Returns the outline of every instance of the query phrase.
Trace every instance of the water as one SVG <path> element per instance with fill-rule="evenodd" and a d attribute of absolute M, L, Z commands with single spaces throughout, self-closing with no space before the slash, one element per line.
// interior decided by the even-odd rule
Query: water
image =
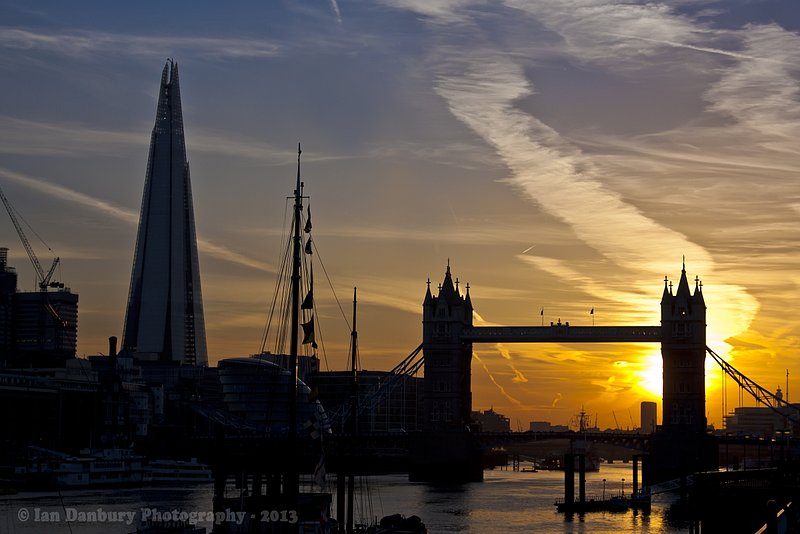
<path fill-rule="evenodd" d="M 405 475 L 370 477 L 366 480 L 371 498 L 357 501 L 357 515 L 380 517 L 395 513 L 421 516 L 431 534 L 454 532 L 481 534 L 548 533 L 635 534 L 674 534 L 687 532 L 689 527 L 671 519 L 668 509 L 670 502 L 668 497 L 656 496 L 649 515 L 634 510 L 623 513 L 597 512 L 566 518 L 552 506 L 555 499 L 563 496 L 563 473 L 542 471 L 535 473 L 493 470 L 485 472 L 485 482 L 450 486 L 409 483 Z M 87 512 L 132 513 L 138 516 L 155 508 L 163 512 L 193 512 L 200 518 L 211 510 L 212 489 L 210 485 L 191 488 L 155 488 L 65 491 L 60 496 L 56 493 L 29 493 L 3 498 L 0 502 L 0 533 L 69 533 L 80 534 L 123 534 L 135 531 L 135 526 L 112 521 L 110 517 L 102 521 L 87 516 L 87 521 L 66 524 L 65 513 Z M 627 494 L 631 489 L 631 466 L 627 464 L 602 465 L 600 472 L 587 473 L 586 494 L 602 497 L 604 477 L 606 496 L 618 494 L 623 487 Z M 30 517 L 24 522 L 18 517 L 23 508 Z M 197 523 L 210 531 L 212 523 L 206 520 Z M 53 518 L 49 523 L 42 518 Z"/>

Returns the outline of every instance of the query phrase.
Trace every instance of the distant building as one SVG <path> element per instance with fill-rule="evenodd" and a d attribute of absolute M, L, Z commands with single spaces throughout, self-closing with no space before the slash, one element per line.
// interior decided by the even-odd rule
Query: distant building
<path fill-rule="evenodd" d="M 547 421 L 531 421 L 529 427 L 529 431 L 534 432 L 569 432 L 569 427 L 565 425 L 553 425 Z"/>
<path fill-rule="evenodd" d="M 482 412 L 478 411 L 471 412 L 471 416 L 472 420 L 480 425 L 481 432 L 510 432 L 510 421 L 508 417 L 494 411 L 493 408 L 491 408 Z"/>
<path fill-rule="evenodd" d="M 640 407 L 640 424 L 642 433 L 655 433 L 657 426 L 657 403 L 649 401 L 642 401 Z"/>
<path fill-rule="evenodd" d="M 773 437 L 779 432 L 787 432 L 797 433 L 792 422 L 784 415 L 790 415 L 797 419 L 800 415 L 800 404 L 792 404 L 791 407 L 781 407 L 776 410 L 766 407 L 736 407 L 733 413 L 725 416 L 725 427 L 724 432 L 729 434 L 768 437 Z M 782 398 L 782 392 L 779 386 L 776 394 L 777 398 Z"/>
<path fill-rule="evenodd" d="M 13 312 L 13 298 L 17 288 L 17 274 L 15 269 L 7 265 L 7 257 L 8 249 L 3 246 L 0 250 L 0 369 L 11 366 L 11 360 L 14 353 Z"/>
<path fill-rule="evenodd" d="M 102 431 L 101 416 L 101 398 L 97 376 L 86 360 L 72 359 L 65 362 L 58 368 L 20 369 L 8 369 L 0 372 L 0 428 L 4 428 L 0 444 L 0 454 L 7 460 L 22 447 L 32 444 L 76 453 L 79 449 L 99 444 Z"/>
<path fill-rule="evenodd" d="M 14 349 L 17 359 L 17 367 L 44 367 L 63 366 L 65 360 L 75 357 L 77 348 L 78 295 L 70 292 L 68 288 L 63 288 L 55 291 L 21 292 L 13 295 Z"/>
<path fill-rule="evenodd" d="M 359 413 L 359 431 L 368 432 L 416 431 L 422 428 L 422 411 L 421 406 L 422 378 L 398 375 L 385 371 L 360 371 L 358 377 Z M 333 429 L 337 431 L 342 430 L 341 423 L 344 419 L 341 414 L 349 414 L 352 388 L 352 374 L 348 371 L 319 372 L 315 377 L 310 378 L 310 386 L 318 391 L 318 398 L 334 422 L 340 424 Z"/>
<path fill-rule="evenodd" d="M 310 376 L 319 372 L 320 366 L 320 362 L 316 355 L 297 355 L 297 372 L 298 378 L 307 384 L 310 384 Z M 274 354 L 270 352 L 263 352 L 263 353 L 251 356 L 261 360 L 270 362 L 289 371 L 289 366 L 290 356 L 282 354 Z"/>
<path fill-rule="evenodd" d="M 218 365 L 218 374 L 221 387 L 223 409 L 237 419 L 270 432 L 286 432 L 289 426 L 289 404 L 288 391 L 291 374 L 287 370 L 259 356 L 222 359 Z M 305 423 L 314 417 L 316 402 L 309 399 L 311 391 L 308 386 L 300 380 L 297 389 L 297 418 L 298 428 L 303 428 Z"/>
<path fill-rule="evenodd" d="M 34 292 L 17 292 L 17 271 L 7 263 L 8 248 L 2 247 L 0 251 L 0 369 L 51 367 L 63 367 L 66 361 L 75 357 L 77 349 L 78 297 L 62 284 L 55 284 L 53 289 L 47 288 Z"/>
<path fill-rule="evenodd" d="M 208 360 L 194 216 L 188 163 L 185 144 L 177 64 L 170 60 L 165 66 L 161 78 L 156 119 L 152 134 L 124 329 L 123 352 L 129 352 L 139 361 L 205 366 Z"/>

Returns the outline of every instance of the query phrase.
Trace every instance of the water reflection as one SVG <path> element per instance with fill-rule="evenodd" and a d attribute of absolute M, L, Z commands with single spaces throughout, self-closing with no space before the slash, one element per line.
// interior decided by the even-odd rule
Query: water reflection
<path fill-rule="evenodd" d="M 442 533 L 509 534 L 534 532 L 548 534 L 665 534 L 688 533 L 688 525 L 678 508 L 669 508 L 674 499 L 657 495 L 649 515 L 636 510 L 624 512 L 598 512 L 568 516 L 557 512 L 553 504 L 556 498 L 563 496 L 564 475 L 560 472 L 546 472 L 528 473 L 496 470 L 485 472 L 485 482 L 456 485 L 433 485 L 421 483 L 409 483 L 404 475 L 372 477 L 366 480 L 356 506 L 357 513 L 365 520 L 396 513 L 420 516 L 432 534 Z M 23 507 L 57 511 L 69 507 L 84 509 L 103 508 L 110 511 L 137 510 L 148 507 L 194 511 L 210 510 L 212 491 L 210 486 L 197 488 L 159 488 L 64 492 L 60 498 L 57 494 L 31 494 L 14 496 L 0 501 L 0 531 L 13 533 L 68 532 L 67 524 L 46 525 L 20 522 L 15 514 Z M 622 478 L 630 479 L 630 465 L 602 465 L 601 472 L 587 473 L 586 488 L 587 495 L 602 495 L 604 477 L 607 492 L 620 492 Z M 123 525 L 97 524 L 72 524 L 73 534 L 123 534 L 135 530 Z M 199 524 L 210 531 L 211 524 Z"/>

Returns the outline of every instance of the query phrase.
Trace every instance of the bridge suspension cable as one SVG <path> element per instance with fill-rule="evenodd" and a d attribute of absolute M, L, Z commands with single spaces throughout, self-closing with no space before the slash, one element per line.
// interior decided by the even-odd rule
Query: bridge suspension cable
<path fill-rule="evenodd" d="M 359 408 L 359 413 L 366 413 L 375 409 L 381 399 L 385 398 L 390 395 L 402 382 L 403 378 L 415 376 L 418 373 L 424 362 L 424 357 L 421 353 L 423 348 L 421 344 L 416 348 L 389 372 L 389 377 L 378 386 L 373 389 L 360 399 Z M 344 425 L 351 413 L 350 404 L 345 402 L 337 409 L 328 414 L 331 421 L 332 426 L 339 425 Z"/>
<path fill-rule="evenodd" d="M 751 395 L 757 402 L 762 404 L 767 407 L 780 416 L 796 424 L 800 424 L 800 414 L 797 408 L 758 384 L 739 371 L 710 348 L 707 345 L 706 350 L 727 375 L 731 377 L 739 386 L 741 396 L 741 391 L 745 391 Z"/>

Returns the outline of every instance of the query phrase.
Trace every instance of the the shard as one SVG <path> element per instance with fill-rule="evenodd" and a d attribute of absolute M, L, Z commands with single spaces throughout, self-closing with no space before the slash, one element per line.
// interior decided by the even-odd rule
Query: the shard
<path fill-rule="evenodd" d="M 171 362 L 186 365 L 207 365 L 207 352 L 189 166 L 186 154 L 177 63 L 169 59 L 162 72 L 155 125 L 152 132 L 124 331 L 123 348 L 140 361 Z"/>

